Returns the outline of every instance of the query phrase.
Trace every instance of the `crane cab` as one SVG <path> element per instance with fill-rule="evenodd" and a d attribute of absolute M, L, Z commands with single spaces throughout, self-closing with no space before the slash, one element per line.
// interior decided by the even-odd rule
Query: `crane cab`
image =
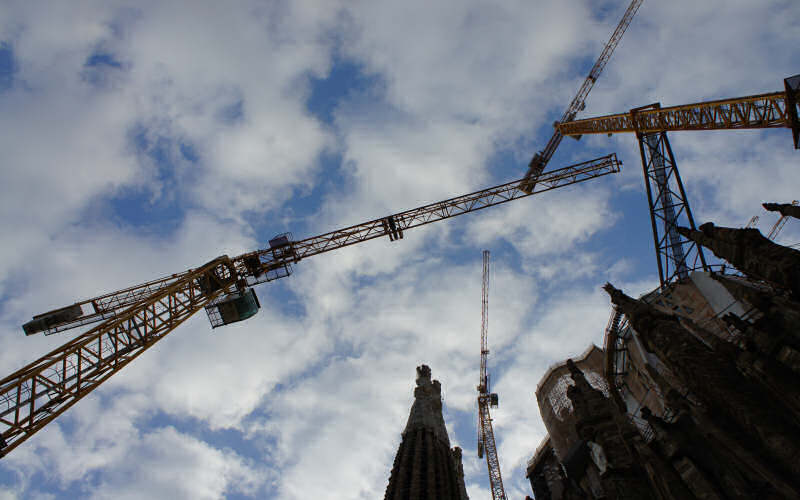
<path fill-rule="evenodd" d="M 269 246 L 274 258 L 277 260 L 288 259 L 293 259 L 295 256 L 295 252 L 292 243 L 292 233 L 288 232 L 279 234 L 269 240 Z"/>
<path fill-rule="evenodd" d="M 212 328 L 214 328 L 245 320 L 255 315 L 261 307 L 254 289 L 247 288 L 241 291 L 236 291 L 218 298 L 208 304 L 205 308 Z"/>
<path fill-rule="evenodd" d="M 490 407 L 495 408 L 497 408 L 499 404 L 499 400 L 498 395 L 497 393 L 491 393 L 489 396 Z"/>

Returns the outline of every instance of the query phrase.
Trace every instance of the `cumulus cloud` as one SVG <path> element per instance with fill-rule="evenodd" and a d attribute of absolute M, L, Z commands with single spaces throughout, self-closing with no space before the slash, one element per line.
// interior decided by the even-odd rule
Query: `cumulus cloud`
<path fill-rule="evenodd" d="M 90 498 L 140 498 L 144 496 L 152 498 L 194 498 L 213 499 L 236 493 L 248 495 L 255 493 L 259 480 L 258 473 L 233 452 L 218 450 L 192 437 L 180 433 L 168 427 L 146 434 L 140 442 L 128 449 L 124 460 L 132 466 L 124 470 L 118 470 L 104 478 L 90 494 Z"/>

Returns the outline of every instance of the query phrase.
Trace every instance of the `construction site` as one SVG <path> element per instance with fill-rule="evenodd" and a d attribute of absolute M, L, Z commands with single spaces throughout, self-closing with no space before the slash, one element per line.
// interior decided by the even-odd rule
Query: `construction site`
<path fill-rule="evenodd" d="M 640 232 L 624 244 L 646 246 L 650 255 L 646 280 L 615 279 L 613 272 L 591 289 L 604 289 L 608 322 L 596 325 L 589 344 L 549 366 L 539 380 L 519 380 L 537 408 L 545 435 L 539 442 L 513 442 L 528 458 L 507 468 L 500 443 L 510 426 L 496 424 L 506 401 L 498 385 L 507 355 L 491 356 L 496 331 L 488 319 L 505 315 L 509 252 L 499 244 L 471 257 L 458 271 L 480 294 L 463 307 L 476 311 L 469 331 L 460 332 L 474 378 L 451 381 L 437 371 L 437 359 L 418 359 L 415 380 L 409 367 L 392 388 L 407 387 L 407 394 L 384 394 L 380 397 L 414 397 L 405 421 L 390 421 L 396 441 L 382 450 L 393 457 L 391 469 L 383 471 L 386 500 L 466 500 L 487 489 L 493 500 L 521 497 L 538 500 L 607 499 L 800 499 L 800 251 L 795 244 L 777 242 L 784 229 L 800 224 L 798 200 L 772 198 L 769 192 L 755 194 L 764 204 L 751 206 L 752 218 L 733 228 L 694 218 L 693 187 L 678 173 L 682 158 L 670 143 L 693 134 L 761 133 L 777 139 L 790 155 L 800 148 L 800 75 L 774 75 L 774 86 L 761 92 L 704 101 L 705 89 L 698 89 L 696 103 L 640 103 L 614 114 L 593 115 L 590 95 L 641 9 L 648 8 L 643 0 L 612 8 L 618 23 L 597 58 L 562 115 L 554 117 L 551 139 L 537 146 L 514 180 L 308 237 L 285 231 L 270 238 L 262 248 L 219 256 L 190 269 L 176 269 L 170 274 L 37 313 L 16 328 L 21 339 L 69 339 L 2 379 L 0 391 L 0 462 L 37 445 L 38 434 L 82 407 L 79 402 L 123 370 L 144 353 L 201 311 L 216 335 L 242 322 L 259 322 L 259 312 L 276 308 L 272 294 L 261 290 L 284 283 L 311 258 L 334 252 L 324 265 L 335 267 L 346 246 L 370 250 L 366 243 L 377 239 L 405 245 L 421 226 L 445 227 L 450 219 L 489 217 L 496 207 L 532 197 L 542 203 L 571 185 L 587 189 L 620 174 L 623 165 L 617 153 L 576 161 L 554 156 L 566 138 L 573 158 L 586 142 L 621 137 L 638 151 L 638 158 L 626 157 L 625 172 L 642 170 L 634 190 L 643 191 L 648 204 L 638 211 L 649 223 L 649 235 Z M 471 449 L 466 449 L 462 423 L 452 424 L 445 402 L 461 409 L 467 398 L 474 407 Z M 285 380 L 276 375 L 276 386 L 302 386 L 298 375 L 288 371 Z M 361 357 L 364 340 L 339 341 Z M 569 317 L 556 318 L 563 323 L 579 322 L 581 311 L 577 304 Z M 314 359 L 309 370 L 325 371 L 327 360 Z M 500 335 L 503 352 L 513 350 L 515 341 Z M 312 418 L 315 409 L 310 405 L 292 419 Z M 360 302 L 345 303 L 358 316 Z M 396 350 L 411 349 L 398 338 Z M 342 413 L 357 412 L 357 401 Z M 656 285 L 641 294 L 642 283 Z M 489 302 L 496 291 L 505 299 Z M 279 449 L 273 442 L 258 449 Z"/>

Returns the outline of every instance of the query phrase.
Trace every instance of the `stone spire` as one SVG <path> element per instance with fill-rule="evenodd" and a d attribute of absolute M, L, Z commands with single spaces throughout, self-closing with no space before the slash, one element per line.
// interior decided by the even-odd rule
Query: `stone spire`
<path fill-rule="evenodd" d="M 789 216 L 800 219 L 800 206 L 785 203 L 781 204 L 777 203 L 763 203 L 762 205 L 766 210 L 779 212 L 782 216 Z"/>
<path fill-rule="evenodd" d="M 414 391 L 415 398 L 394 462 L 384 500 L 468 500 L 465 487 L 460 447 L 450 449 L 450 444 L 442 413 L 441 386 L 438 380 L 431 380 L 431 369 L 426 365 L 417 366 L 416 387 Z"/>
<path fill-rule="evenodd" d="M 417 369 L 416 387 L 414 391 L 414 400 L 403 436 L 418 429 L 425 429 L 433 433 L 433 435 L 449 448 L 450 445 L 442 412 L 441 385 L 438 380 L 431 380 L 431 369 L 426 365 L 420 365 Z"/>
<path fill-rule="evenodd" d="M 700 226 L 699 231 L 678 227 L 679 233 L 708 248 L 717 256 L 726 260 L 739 270 L 757 279 L 767 280 L 789 289 L 795 297 L 800 297 L 800 251 L 778 245 L 762 235 L 757 229 L 742 229 L 719 227 L 710 222 Z"/>

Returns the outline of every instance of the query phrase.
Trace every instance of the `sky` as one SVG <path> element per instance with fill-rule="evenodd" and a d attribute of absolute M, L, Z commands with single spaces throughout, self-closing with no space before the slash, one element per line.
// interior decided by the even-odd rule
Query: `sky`
<path fill-rule="evenodd" d="M 36 313 L 267 245 L 273 235 L 290 230 L 299 239 L 519 178 L 534 152 L 542 148 L 627 7 L 627 0 L 444 1 L 124 1 L 36 2 L 0 2 L 0 322 L 0 371 L 11 373 L 70 339 L 75 333 L 25 337 L 20 326 Z M 381 499 L 413 397 L 415 367 L 426 362 L 442 385 L 450 442 L 463 448 L 467 488 L 471 499 L 490 498 L 485 462 L 477 459 L 476 406 L 480 344 L 481 250 L 492 251 L 489 309 L 490 372 L 501 403 L 492 416 L 508 498 L 531 494 L 524 467 L 545 434 L 533 392 L 547 367 L 602 341 L 611 306 L 600 286 L 609 280 L 633 296 L 654 289 L 658 278 L 637 142 L 629 134 L 565 139 L 549 165 L 555 168 L 617 152 L 623 172 L 412 230 L 396 243 L 383 238 L 300 261 L 291 277 L 257 287 L 262 310 L 250 320 L 212 331 L 202 311 L 0 461 L 0 499 L 271 498 Z M 800 73 L 800 11 L 795 0 L 645 1 L 588 99 L 584 117 L 617 112 L 658 101 L 670 105 L 781 90 L 783 78 Z M 741 228 L 756 214 L 763 233 L 778 219 L 759 203 L 797 199 L 800 168 L 789 130 L 671 133 L 670 139 L 696 220 Z M 800 243 L 800 224 L 790 220 L 777 240 L 785 244 Z"/>

